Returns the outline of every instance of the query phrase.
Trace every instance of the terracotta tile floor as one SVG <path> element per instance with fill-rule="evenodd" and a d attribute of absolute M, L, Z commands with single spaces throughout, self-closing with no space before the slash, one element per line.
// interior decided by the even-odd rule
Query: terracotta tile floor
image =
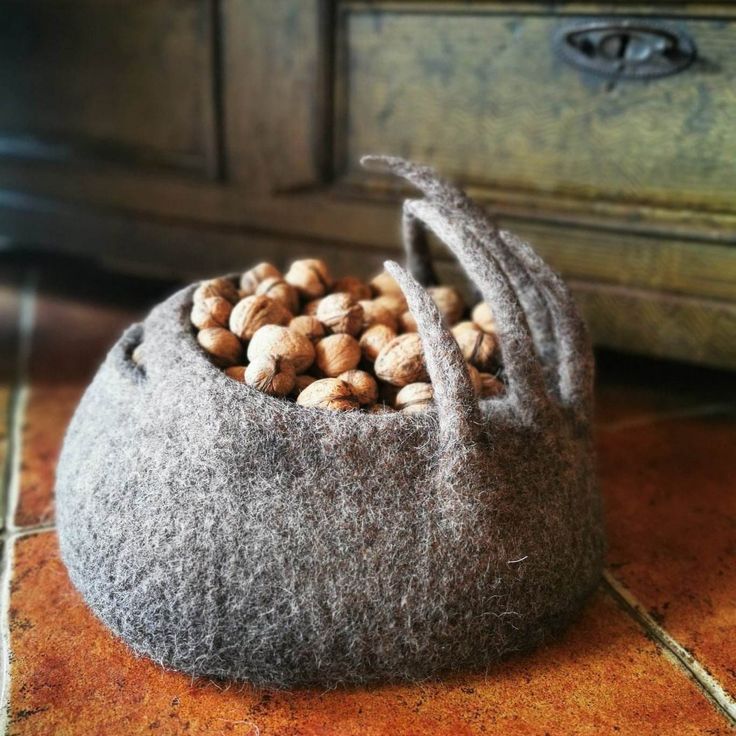
<path fill-rule="evenodd" d="M 7 734 L 232 734 L 255 735 L 380 734 L 726 734 L 736 723 L 736 464 L 736 384 L 733 375 L 607 355 L 599 359 L 598 422 L 601 480 L 606 503 L 609 544 L 608 569 L 600 589 L 577 623 L 559 640 L 533 654 L 512 659 L 484 677 L 470 676 L 419 685 L 330 691 L 262 692 L 248 686 L 194 680 L 134 657 L 88 611 L 69 582 L 59 558 L 53 523 L 53 472 L 67 420 L 93 370 L 124 325 L 137 318 L 158 295 L 155 287 L 141 295 L 130 282 L 92 273 L 38 266 L 31 269 L 11 264 L 0 277 L 0 467 L 4 467 L 3 604 L 2 718 Z"/>

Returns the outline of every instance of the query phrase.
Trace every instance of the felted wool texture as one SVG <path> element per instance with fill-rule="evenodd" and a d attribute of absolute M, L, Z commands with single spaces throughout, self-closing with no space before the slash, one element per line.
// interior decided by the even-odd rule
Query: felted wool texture
<path fill-rule="evenodd" d="M 456 670 L 482 668 L 513 652 L 533 647 L 570 621 L 600 579 L 603 538 L 590 429 L 593 360 L 585 329 L 566 287 L 524 242 L 496 228 L 473 202 L 427 169 L 395 158 L 369 160 L 410 179 L 426 196 L 404 204 L 408 261 L 419 280 L 433 273 L 421 232 L 431 229 L 450 247 L 495 314 L 508 384 L 505 396 L 477 402 L 459 349 L 425 289 L 397 264 L 386 264 L 403 289 L 422 338 L 437 406 L 422 414 L 338 412 L 308 408 L 258 392 L 225 376 L 199 347 L 188 319 L 194 287 L 185 288 L 155 308 L 143 323 L 130 327 L 110 352 L 84 396 L 69 427 L 57 471 L 57 512 L 62 554 L 72 580 L 96 615 L 135 650 L 166 666 L 193 674 L 238 679 L 279 687 L 421 679 Z M 133 364 L 129 355 L 142 343 L 143 367 Z"/>

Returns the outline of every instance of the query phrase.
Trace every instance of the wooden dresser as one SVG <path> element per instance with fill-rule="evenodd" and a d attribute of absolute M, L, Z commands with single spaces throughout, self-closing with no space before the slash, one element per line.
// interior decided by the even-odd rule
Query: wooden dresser
<path fill-rule="evenodd" d="M 736 6 L 730 3 L 597 3 L 262 0 L 23 0 L 0 5 L 0 235 L 24 247 L 42 247 L 87 255 L 128 271 L 189 277 L 237 269 L 265 256 L 280 263 L 302 253 L 323 253 L 340 271 L 371 272 L 399 247 L 396 182 L 361 171 L 357 159 L 366 152 L 394 153 L 429 163 L 463 182 L 507 227 L 525 235 L 572 284 L 599 345 L 736 369 Z M 448 277 L 457 276 L 442 247 L 437 247 Z"/>

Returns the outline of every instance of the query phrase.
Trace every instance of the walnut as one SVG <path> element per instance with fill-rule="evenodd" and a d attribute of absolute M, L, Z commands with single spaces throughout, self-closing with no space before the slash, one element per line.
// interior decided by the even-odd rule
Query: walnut
<path fill-rule="evenodd" d="M 368 372 L 354 369 L 342 373 L 337 377 L 346 383 L 350 386 L 353 393 L 361 405 L 369 405 L 375 403 L 378 397 L 378 386 L 374 377 Z"/>
<path fill-rule="evenodd" d="M 490 308 L 486 302 L 479 302 L 473 309 L 471 315 L 472 321 L 476 324 L 485 332 L 492 334 L 496 334 L 496 323 Z"/>
<path fill-rule="evenodd" d="M 396 409 L 405 413 L 413 413 L 425 411 L 432 406 L 434 397 L 432 384 L 425 382 L 414 382 L 403 387 L 398 393 L 396 397 L 395 404 Z"/>
<path fill-rule="evenodd" d="M 327 266 L 324 261 L 317 259 L 304 259 L 293 262 L 283 278 L 292 286 L 306 299 L 314 299 L 324 296 L 332 286 L 332 279 Z"/>
<path fill-rule="evenodd" d="M 308 386 L 312 383 L 319 379 L 308 374 L 302 374 L 296 376 L 294 387 L 292 391 L 292 395 L 297 396 Z"/>
<path fill-rule="evenodd" d="M 265 325 L 257 330 L 250 341 L 247 352 L 248 361 L 252 362 L 259 356 L 270 355 L 276 358 L 287 358 L 292 362 L 297 373 L 303 373 L 313 364 L 315 356 L 315 349 L 312 343 L 305 336 L 286 327 L 277 325 Z"/>
<path fill-rule="evenodd" d="M 307 316 L 316 316 L 317 310 L 322 299 L 323 298 L 318 298 L 309 301 L 305 303 L 302 309 L 302 315 Z"/>
<path fill-rule="evenodd" d="M 359 303 L 363 310 L 363 322 L 362 329 L 365 330 L 376 324 L 383 324 L 389 327 L 394 331 L 398 331 L 398 322 L 396 317 L 393 312 L 384 305 L 376 302 L 375 300 L 360 300 Z"/>
<path fill-rule="evenodd" d="M 390 327 L 384 324 L 376 324 L 367 329 L 361 336 L 359 342 L 364 360 L 373 363 L 383 347 L 396 337 L 396 332 Z"/>
<path fill-rule="evenodd" d="M 463 298 L 455 288 L 447 286 L 428 287 L 427 291 L 435 303 L 448 324 L 453 325 L 460 320 L 466 308 Z"/>
<path fill-rule="evenodd" d="M 210 297 L 221 297 L 232 303 L 238 302 L 238 291 L 232 281 L 227 278 L 222 277 L 206 280 L 201 282 L 193 294 L 193 302 L 196 303 Z"/>
<path fill-rule="evenodd" d="M 191 311 L 190 318 L 193 325 L 199 329 L 204 329 L 210 327 L 227 327 L 230 314 L 233 308 L 232 303 L 225 298 L 216 296 L 214 297 L 208 297 L 194 302 Z"/>
<path fill-rule="evenodd" d="M 466 367 L 473 389 L 475 395 L 479 397 L 481 390 L 481 375 L 477 368 L 470 363 L 466 363 Z"/>
<path fill-rule="evenodd" d="M 406 311 L 400 316 L 399 321 L 400 328 L 402 332 L 417 332 L 417 325 L 416 320 L 413 315 L 410 311 Z"/>
<path fill-rule="evenodd" d="M 379 296 L 373 300 L 375 304 L 388 310 L 397 320 L 408 309 L 408 305 L 406 299 L 403 294 L 388 294 Z"/>
<path fill-rule="evenodd" d="M 259 355 L 254 358 L 245 371 L 245 383 L 248 385 L 272 396 L 285 396 L 294 388 L 296 373 L 294 365 L 288 358 L 269 355 Z"/>
<path fill-rule="evenodd" d="M 299 296 L 295 289 L 281 277 L 270 277 L 263 280 L 256 289 L 256 294 L 267 296 L 275 301 L 282 303 L 291 313 L 297 312 L 299 308 Z"/>
<path fill-rule="evenodd" d="M 396 411 L 392 407 L 384 403 L 377 403 L 365 408 L 369 414 L 380 414 L 393 413 Z"/>
<path fill-rule="evenodd" d="M 314 316 L 300 315 L 291 320 L 288 325 L 289 329 L 296 331 L 305 336 L 313 342 L 315 342 L 324 337 L 326 333 L 324 325 Z"/>
<path fill-rule="evenodd" d="M 401 288 L 394 278 L 387 272 L 384 271 L 375 276 L 371 281 L 370 285 L 374 293 L 378 296 L 394 294 L 399 295 L 403 295 Z"/>
<path fill-rule="evenodd" d="M 229 329 L 241 339 L 246 341 L 251 339 L 257 330 L 266 325 L 287 325 L 291 318 L 291 313 L 279 302 L 275 301 L 264 295 L 252 295 L 241 300 L 232 310 L 229 320 Z"/>
<path fill-rule="evenodd" d="M 247 366 L 241 365 L 236 365 L 225 368 L 224 373 L 232 379 L 242 383 L 245 382 L 244 376 Z"/>
<path fill-rule="evenodd" d="M 315 344 L 316 358 L 316 365 L 325 376 L 335 377 L 344 372 L 356 368 L 361 358 L 361 352 L 360 345 L 354 337 L 344 333 L 339 333 L 324 338 Z"/>
<path fill-rule="evenodd" d="M 297 398 L 297 402 L 300 406 L 344 411 L 354 410 L 359 407 L 358 400 L 353 394 L 349 385 L 337 378 L 325 378 L 313 382 L 302 391 Z"/>
<path fill-rule="evenodd" d="M 407 333 L 398 336 L 382 348 L 375 361 L 374 369 L 378 378 L 395 386 L 401 387 L 411 383 L 419 382 L 428 380 L 424 357 L 422 342 L 418 333 Z"/>
<path fill-rule="evenodd" d="M 316 315 L 318 320 L 335 333 L 346 333 L 354 336 L 359 333 L 363 322 L 363 309 L 348 293 L 333 293 L 323 298 L 318 307 Z"/>
<path fill-rule="evenodd" d="M 493 335 L 482 331 L 475 323 L 467 321 L 458 324 L 451 330 L 466 360 L 474 365 L 481 371 L 486 371 L 493 365 L 496 348 L 496 340 Z"/>
<path fill-rule="evenodd" d="M 240 280 L 240 290 L 243 295 L 247 296 L 255 294 L 260 283 L 269 278 L 283 279 L 283 275 L 280 270 L 270 263 L 266 262 L 261 262 L 241 275 Z"/>
<path fill-rule="evenodd" d="M 504 383 L 491 373 L 479 373 L 480 385 L 479 395 L 481 399 L 494 398 L 504 393 L 505 389 Z"/>
<path fill-rule="evenodd" d="M 372 292 L 370 286 L 362 280 L 353 276 L 345 276 L 336 280 L 331 290 L 336 293 L 342 292 L 347 293 L 356 301 L 372 299 Z"/>
<path fill-rule="evenodd" d="M 214 363 L 221 367 L 227 367 L 239 363 L 242 353 L 242 346 L 240 340 L 231 332 L 225 328 L 217 327 L 211 327 L 202 330 L 197 334 L 197 339 L 201 347 L 207 352 Z"/>

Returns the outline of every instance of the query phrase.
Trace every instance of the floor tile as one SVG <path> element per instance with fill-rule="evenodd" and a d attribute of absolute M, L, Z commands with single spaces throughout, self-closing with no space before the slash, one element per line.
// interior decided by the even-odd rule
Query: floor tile
<path fill-rule="evenodd" d="M 600 592 L 562 639 L 533 654 L 511 660 L 487 676 L 456 678 L 441 683 L 316 692 L 258 691 L 243 685 L 220 685 L 165 671 L 146 659 L 136 659 L 96 621 L 72 588 L 59 559 L 55 533 L 45 532 L 16 540 L 10 610 L 12 677 L 9 734 L 16 736 L 40 734 L 209 734 L 364 736 L 414 734 L 453 735 L 492 733 L 537 734 L 727 734 L 728 725 L 696 688 L 640 631 L 612 600 Z"/>
<path fill-rule="evenodd" d="M 620 431 L 599 434 L 599 463 L 607 510 L 609 561 L 615 575 L 650 612 L 652 616 L 712 674 L 732 696 L 736 697 L 736 563 L 736 411 L 699 417 L 685 417 Z"/>
<path fill-rule="evenodd" d="M 125 327 L 139 316 L 140 310 L 108 303 L 96 304 L 65 295 L 44 294 L 42 282 L 36 304 L 31 356 L 28 378 L 29 389 L 23 426 L 20 495 L 15 517 L 16 526 L 27 526 L 49 521 L 53 516 L 53 488 L 54 470 L 66 427 L 85 388 L 107 351 Z"/>

